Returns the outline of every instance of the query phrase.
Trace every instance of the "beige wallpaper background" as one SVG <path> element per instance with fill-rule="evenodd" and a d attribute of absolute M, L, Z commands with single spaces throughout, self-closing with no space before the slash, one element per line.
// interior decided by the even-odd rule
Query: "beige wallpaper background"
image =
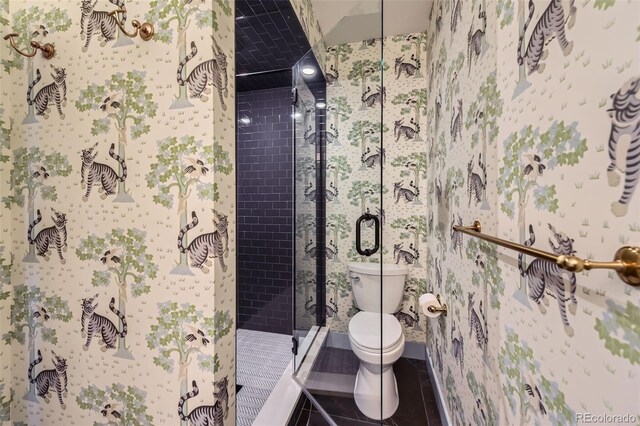
<path fill-rule="evenodd" d="M 568 1 L 514 1 L 437 1 L 430 14 L 427 34 L 384 39 L 385 70 L 380 80 L 362 83 L 356 62 L 379 59 L 379 48 L 356 42 L 337 52 L 340 77 L 328 90 L 329 125 L 336 127 L 336 141 L 328 145 L 328 181 L 338 186 L 338 198 L 328 203 L 328 242 L 337 240 L 338 256 L 328 260 L 328 289 L 339 309 L 330 320 L 331 329 L 344 332 L 353 310 L 345 266 L 353 255 L 353 222 L 362 211 L 379 205 L 379 199 L 359 197 L 368 190 L 385 193 L 384 261 L 409 263 L 411 271 L 401 317 L 409 340 L 426 342 L 452 424 L 568 424 L 577 412 L 638 414 L 639 293 L 605 270 L 576 275 L 572 300 L 573 275 L 551 270 L 545 298 L 536 291 L 534 269 L 520 276 L 518 255 L 450 232 L 451 224 L 481 220 L 486 233 L 525 243 L 535 232 L 535 248 L 573 250 L 579 255 L 607 261 L 621 244 L 639 244 L 640 209 L 634 165 L 640 136 L 630 131 L 611 151 L 618 165 L 608 173 L 613 108 L 629 108 L 622 124 L 637 124 L 639 4 L 632 2 L 575 1 L 575 14 Z M 109 402 L 124 412 L 133 424 L 179 423 L 178 402 L 196 380 L 201 393 L 185 403 L 185 411 L 219 402 L 224 415 L 226 405 L 213 382 L 228 377 L 229 410 L 224 424 L 234 424 L 234 265 L 235 227 L 233 77 L 201 97 L 176 81 L 178 66 L 195 44 L 198 51 L 185 67 L 183 79 L 203 62 L 226 54 L 226 75 L 233 76 L 233 2 L 127 1 L 127 19 L 152 19 L 160 32 L 153 42 L 119 38 L 102 43 L 94 34 L 85 53 L 79 1 L 7 1 L 0 1 L 0 27 L 18 32 L 22 43 L 32 36 L 57 43 L 58 55 L 51 61 L 18 59 L 5 45 L 1 45 L 0 188 L 2 199 L 0 301 L 1 369 L 0 419 L 18 424 L 88 424 L 104 422 L 101 411 Z M 91 154 L 121 177 L 124 172 L 109 150 L 125 159 L 128 176 L 103 200 L 96 184 L 85 202 L 81 178 L 81 152 L 97 144 Z M 127 333 L 103 352 L 98 337 L 83 349 L 81 302 L 95 296 L 96 310 L 121 332 L 124 325 L 113 310 L 121 311 L 127 322 Z M 41 351 L 42 360 L 33 371 L 53 370 L 54 353 L 67 361 L 68 386 L 61 406 L 54 385 L 48 405 L 28 381 L 28 368 Z M 66 215 L 67 246 L 60 260 L 54 242 L 48 262 L 27 239 L 27 231 L 40 210 L 42 221 L 34 225 L 33 236 L 53 225 L 54 210 Z M 202 268 L 191 266 L 195 257 L 180 253 L 176 240 L 181 229 L 193 221 L 192 210 L 200 222 L 187 232 L 187 242 L 206 232 L 220 255 Z M 451 308 L 447 320 L 415 321 L 415 295 L 425 289 L 440 293 Z M 49 116 L 37 115 L 56 72 L 51 65 L 63 69 L 68 95 L 59 115 L 54 93 L 48 98 Z M 556 13 L 555 38 L 543 47 L 541 58 L 526 50 L 534 32 L 541 33 L 545 13 Z M 384 123 L 362 101 L 380 89 L 386 87 Z M 383 181 L 375 180 L 377 147 L 385 147 Z M 99 108 L 113 94 L 122 108 Z M 26 94 L 39 69 L 41 75 L 27 104 Z M 96 11 L 116 8 L 108 0 L 98 0 Z M 115 249 L 121 263 L 100 260 Z M 187 339 L 200 329 L 209 341 Z M 397 80 L 396 58 L 415 67 L 404 65 Z M 224 234 L 223 215 L 229 219 L 228 246 Z M 326 70 L 337 54 L 328 48 Z"/>
<path fill-rule="evenodd" d="M 132 19 L 152 21 L 158 31 L 153 41 L 130 40 L 113 31 L 113 23 L 97 12 L 114 10 L 118 1 L 81 2 L 71 1 L 3 1 L 2 5 L 3 31 L 18 31 L 21 46 L 32 37 L 56 44 L 57 54 L 51 61 L 21 59 L 2 44 L 2 205 L 3 272 L 9 261 L 8 253 L 14 253 L 10 287 L 3 277 L 2 324 L 2 356 L 9 360 L 2 374 L 2 418 L 18 424 L 102 424 L 115 408 L 128 424 L 187 424 L 178 413 L 178 401 L 197 383 L 200 392 L 183 405 L 184 416 L 205 405 L 226 424 L 235 424 L 235 323 L 234 25 L 232 1 L 186 2 L 174 0 L 126 1 L 126 26 L 130 31 Z M 54 372 L 54 361 L 68 375 L 66 389 L 58 395 L 59 374 Z M 102 317 L 83 318 L 83 298 Z M 66 222 L 66 243 L 58 256 L 56 241 L 62 241 L 62 213 Z M 179 249 L 178 236 L 188 223 L 193 225 L 182 238 L 185 254 Z M 47 376 L 51 378 L 48 395 L 43 395 Z M 83 179 L 82 150 L 88 158 Z M 28 241 L 27 230 L 32 225 L 33 245 Z M 35 384 L 28 381 L 30 364 L 35 378 Z M 54 217 L 58 220 L 59 232 L 53 231 Z M 28 85 L 34 88 L 27 103 Z"/>
<path fill-rule="evenodd" d="M 637 127 L 638 72 L 640 61 L 637 29 L 640 6 L 637 2 L 485 1 L 436 1 L 430 16 L 428 35 L 429 100 L 427 109 L 429 217 L 434 216 L 434 229 L 428 238 L 429 261 L 428 286 L 441 294 L 451 309 L 446 320 L 428 322 L 427 346 L 453 424 L 575 424 L 577 413 L 638 415 L 640 341 L 636 325 L 640 303 L 640 291 L 621 282 L 613 272 L 595 271 L 573 275 L 525 256 L 520 263 L 525 272 L 521 275 L 517 253 L 450 232 L 451 223 L 471 224 L 476 218 L 482 222 L 483 232 L 520 243 L 531 242 L 530 226 L 535 236 L 534 248 L 562 252 L 575 251 L 578 256 L 608 261 L 620 246 L 640 243 L 640 199 L 637 192 L 626 200 L 626 210 L 617 204 L 623 193 L 624 170 L 634 170 L 640 148 L 640 135 L 631 132 L 616 145 L 610 144 L 611 108 L 626 109 L 628 123 Z M 608 172 L 610 150 L 617 160 L 618 183 Z M 481 154 L 487 171 L 486 179 L 478 161 Z M 625 184 L 637 188 L 637 175 Z M 540 46 L 540 34 L 551 34 Z M 538 285 L 544 275 L 545 288 Z"/>
<path fill-rule="evenodd" d="M 426 252 L 425 247 L 427 227 L 425 198 L 428 190 L 426 184 L 427 161 L 425 124 L 426 104 L 426 34 L 418 33 L 384 38 L 383 48 L 379 38 L 368 43 L 360 42 L 328 47 L 325 71 L 332 82 L 327 89 L 327 130 L 330 135 L 327 145 L 327 190 L 338 194 L 327 198 L 327 246 L 338 253 L 327 259 L 327 301 L 336 303 L 337 314 L 327 319 L 332 331 L 347 332 L 349 320 L 357 311 L 353 303 L 350 281 L 347 275 L 349 261 L 396 263 L 407 265 L 409 269 L 401 312 L 396 315 L 403 326 L 407 341 L 423 342 L 426 323 L 417 303 L 418 296 L 426 291 Z M 380 252 L 368 258 L 357 254 L 355 247 L 355 223 L 358 217 L 367 211 L 382 218 L 382 247 Z M 363 228 L 363 247 L 373 247 L 373 230 L 367 223 Z M 380 66 L 381 53 L 384 55 L 384 67 Z M 384 171 L 381 177 L 381 162 Z"/>

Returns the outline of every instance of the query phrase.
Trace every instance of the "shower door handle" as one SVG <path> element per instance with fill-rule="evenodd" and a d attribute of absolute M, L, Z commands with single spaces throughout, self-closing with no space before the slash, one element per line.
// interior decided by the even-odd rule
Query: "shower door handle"
<path fill-rule="evenodd" d="M 359 217 L 356 222 L 356 249 L 359 254 L 363 256 L 370 256 L 374 254 L 379 250 L 380 242 L 380 221 L 378 217 L 369 213 L 365 213 Z M 361 225 L 363 221 L 371 221 L 372 219 L 374 221 L 375 239 L 375 244 L 373 249 L 362 249 L 361 240 Z"/>

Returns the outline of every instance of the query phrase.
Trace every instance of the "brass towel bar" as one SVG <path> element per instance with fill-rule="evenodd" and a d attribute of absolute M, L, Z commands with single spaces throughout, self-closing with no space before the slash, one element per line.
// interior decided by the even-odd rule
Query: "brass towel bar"
<path fill-rule="evenodd" d="M 17 33 L 12 33 L 3 37 L 4 39 L 9 41 L 12 48 L 18 53 L 23 56 L 31 58 L 35 56 L 39 50 L 42 52 L 42 57 L 45 59 L 51 59 L 55 54 L 55 48 L 51 43 L 42 44 L 33 40 L 29 43 L 33 50 L 30 52 L 22 52 L 16 44 L 14 38 L 19 36 Z"/>
<path fill-rule="evenodd" d="M 584 259 L 571 255 L 559 255 L 498 238 L 481 233 L 481 226 L 480 222 L 476 220 L 472 226 L 467 226 L 453 225 L 453 231 L 460 232 L 478 238 L 515 251 L 551 262 L 566 270 L 573 272 L 580 272 L 585 270 L 600 269 L 608 269 L 615 270 L 622 281 L 632 286 L 640 286 L 640 247 L 624 246 L 617 250 L 613 261 L 605 262 L 598 262 L 588 259 Z"/>

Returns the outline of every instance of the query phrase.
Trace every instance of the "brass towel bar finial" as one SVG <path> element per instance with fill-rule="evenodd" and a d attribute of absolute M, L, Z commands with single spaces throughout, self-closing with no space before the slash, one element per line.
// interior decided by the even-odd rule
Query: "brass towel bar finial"
<path fill-rule="evenodd" d="M 121 23 L 119 14 L 127 12 L 123 9 L 118 9 L 108 14 L 116 17 L 116 24 L 125 35 L 131 38 L 134 38 L 140 35 L 141 40 L 148 41 L 154 37 L 155 31 L 154 27 L 151 23 L 147 22 L 141 23 L 136 20 L 132 20 L 132 25 L 136 31 L 130 33 L 125 29 Z"/>
<path fill-rule="evenodd" d="M 468 226 L 452 225 L 454 231 L 460 232 L 524 254 L 533 256 L 556 264 L 563 269 L 573 272 L 578 272 L 595 269 L 608 269 L 615 270 L 622 281 L 632 286 L 640 286 L 640 247 L 624 246 L 617 250 L 613 261 L 605 262 L 599 262 L 588 259 L 584 259 L 571 255 L 559 255 L 498 238 L 481 233 L 481 226 L 480 222 L 476 220 L 472 226 Z"/>
<path fill-rule="evenodd" d="M 49 43 L 41 44 L 39 42 L 32 40 L 29 45 L 33 48 L 32 52 L 24 52 L 19 49 L 15 42 L 14 38 L 19 35 L 16 33 L 12 33 L 4 36 L 4 40 L 9 40 L 11 47 L 18 53 L 23 56 L 31 58 L 35 56 L 39 50 L 42 52 L 42 57 L 45 59 L 50 59 L 54 57 L 55 53 L 55 46 Z"/>

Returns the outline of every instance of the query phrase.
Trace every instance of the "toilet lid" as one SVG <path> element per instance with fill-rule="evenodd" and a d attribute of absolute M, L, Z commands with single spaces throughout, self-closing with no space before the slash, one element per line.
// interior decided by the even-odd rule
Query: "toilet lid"
<path fill-rule="evenodd" d="M 396 345 L 401 339 L 403 335 L 401 325 L 393 315 L 368 312 L 359 312 L 349 321 L 349 334 L 356 344 L 361 347 L 373 350 L 378 350 L 390 348 Z M 380 334 L 380 327 L 382 323 L 382 338 Z"/>

